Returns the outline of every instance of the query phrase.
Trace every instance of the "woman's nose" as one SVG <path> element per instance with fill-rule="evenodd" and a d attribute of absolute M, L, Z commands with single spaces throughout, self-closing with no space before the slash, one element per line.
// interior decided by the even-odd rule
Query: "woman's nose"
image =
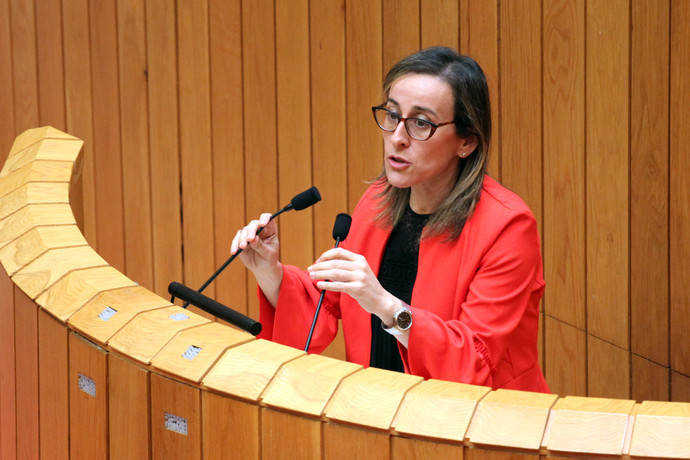
<path fill-rule="evenodd" d="M 406 130 L 404 122 L 401 121 L 397 126 L 395 130 L 393 131 L 391 136 L 391 140 L 395 145 L 408 147 L 410 140 L 409 135 Z"/>

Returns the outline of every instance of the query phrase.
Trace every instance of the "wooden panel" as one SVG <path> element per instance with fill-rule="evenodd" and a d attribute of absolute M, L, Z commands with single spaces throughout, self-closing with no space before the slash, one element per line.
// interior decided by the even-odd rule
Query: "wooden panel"
<path fill-rule="evenodd" d="M 10 276 L 14 275 L 20 269 L 30 263 L 49 249 L 54 248 L 73 246 L 86 245 L 86 241 L 76 225 L 68 226 L 36 227 L 0 250 L 0 260 Z"/>
<path fill-rule="evenodd" d="M 14 99 L 15 127 L 17 131 L 21 131 L 38 126 L 39 122 L 39 116 L 38 111 L 36 38 L 34 2 L 30 0 L 10 0 L 10 23 L 12 38 L 12 62 L 14 86 Z"/>
<path fill-rule="evenodd" d="M 431 458 L 436 459 L 459 460 L 463 460 L 463 446 L 458 444 L 452 444 L 425 440 L 404 438 L 395 436 L 391 438 L 391 457 L 395 459 L 414 460 L 421 460 Z"/>
<path fill-rule="evenodd" d="M 501 179 L 504 184 L 520 195 L 534 213 L 540 230 L 542 226 L 542 160 L 541 137 L 542 133 L 541 62 L 541 44 L 540 27 L 542 19 L 541 3 L 537 0 L 531 0 L 520 2 L 502 2 L 500 9 L 500 114 L 501 122 L 500 131 L 502 151 L 507 153 L 501 159 Z M 530 98 L 525 98 L 523 94 L 530 94 Z"/>
<path fill-rule="evenodd" d="M 587 396 L 587 365 L 586 332 L 555 319 L 546 316 L 545 327 L 546 331 L 545 342 L 546 355 L 545 376 L 551 391 L 557 394 Z"/>
<path fill-rule="evenodd" d="M 647 400 L 664 401 L 668 401 L 670 396 L 670 378 L 669 369 L 632 353 L 632 366 L 631 395 L 632 399 L 639 401 Z"/>
<path fill-rule="evenodd" d="M 323 427 L 323 447 L 324 457 L 329 460 L 350 460 L 354 458 L 366 458 L 370 456 L 372 452 L 376 452 L 376 458 L 382 460 L 390 459 L 390 438 L 388 433 L 370 430 L 333 423 L 325 423 Z"/>
<path fill-rule="evenodd" d="M 68 203 L 68 183 L 28 183 L 5 196 L 0 204 L 0 218 L 4 218 L 28 204 L 43 203 Z"/>
<path fill-rule="evenodd" d="M 536 454 L 530 454 L 507 451 L 487 449 L 480 447 L 466 448 L 465 455 L 465 460 L 527 460 L 531 459 L 536 460 L 540 458 L 540 456 Z"/>
<path fill-rule="evenodd" d="M 588 396 L 627 399 L 630 395 L 630 353 L 593 336 L 589 335 L 587 339 L 588 388 Z"/>
<path fill-rule="evenodd" d="M 39 125 L 51 125 L 59 129 L 65 130 L 65 96 L 63 58 L 62 21 L 61 0 L 56 0 L 35 2 L 36 37 L 38 73 Z"/>
<path fill-rule="evenodd" d="M 152 458 L 169 460 L 174 459 L 195 460 L 201 458 L 201 401 L 199 389 L 166 378 L 155 374 L 151 374 L 151 424 Z M 167 429 L 165 423 L 167 413 L 185 419 L 187 433 L 183 434 Z"/>
<path fill-rule="evenodd" d="M 280 204 L 287 203 L 295 194 L 312 186 L 312 161 L 310 99 L 309 19 L 308 0 L 285 0 L 276 4 L 276 72 L 278 168 L 279 200 Z M 292 213 L 280 218 L 281 261 L 305 268 L 314 261 L 313 222 L 312 207 L 298 213 Z"/>
<path fill-rule="evenodd" d="M 422 381 L 421 377 L 373 368 L 367 368 L 344 379 L 331 399 L 326 409 L 325 414 L 328 419 L 366 426 L 384 430 L 389 429 L 403 397 L 408 390 Z"/>
<path fill-rule="evenodd" d="M 169 281 L 182 279 L 182 239 L 181 233 L 178 125 L 175 4 L 166 0 L 151 0 L 146 3 L 146 26 L 149 116 L 150 167 L 153 263 L 154 267 L 154 290 L 160 295 L 165 295 Z"/>
<path fill-rule="evenodd" d="M 4 65 L 0 67 L 0 106 L 4 108 L 0 113 L 0 159 L 5 160 L 12 144 L 12 142 L 16 134 L 14 124 L 13 82 L 12 65 Z M 9 0 L 2 0 L 0 3 L 0 62 L 7 63 L 11 62 L 11 57 L 12 53 L 9 6 Z"/>
<path fill-rule="evenodd" d="M 15 327 L 14 285 L 2 267 L 0 267 L 0 294 L 4 300 L 0 304 L 0 315 L 3 319 L 0 323 L 0 445 L 0 457 L 9 459 L 16 458 L 16 389 Z"/>
<path fill-rule="evenodd" d="M 108 395 L 106 354 L 104 350 L 95 346 L 72 332 L 69 336 L 69 404 L 70 459 L 79 460 L 96 460 L 108 458 Z M 83 385 L 89 378 L 94 386 Z M 85 390 L 92 390 L 91 394 Z M 82 383 L 80 387 L 80 378 Z"/>
<path fill-rule="evenodd" d="M 587 109 L 586 128 L 587 161 L 586 165 L 587 311 L 587 327 L 589 332 L 627 350 L 629 342 L 629 292 L 629 204 L 629 142 L 628 137 L 629 99 L 628 71 L 629 65 L 629 3 L 625 0 L 611 1 L 591 0 L 587 2 L 586 33 L 586 105 Z"/>
<path fill-rule="evenodd" d="M 404 57 L 418 50 L 420 46 L 420 4 L 418 0 L 382 0 L 382 12 L 383 42 L 383 69 L 384 74 L 397 62 Z"/>
<path fill-rule="evenodd" d="M 0 184 L 0 197 L 18 188 L 22 185 L 28 182 L 40 182 L 44 181 L 69 182 L 72 175 L 73 163 L 65 161 L 64 162 L 36 160 L 31 163 L 24 166 L 12 174 L 2 177 Z"/>
<path fill-rule="evenodd" d="M 690 169 L 690 159 L 686 147 L 690 142 L 690 133 L 687 128 L 690 124 L 690 115 L 687 109 L 690 104 L 690 84 L 687 77 L 690 66 L 690 31 L 687 26 L 690 21 L 690 3 L 674 0 L 672 6 L 671 43 L 670 126 L 670 201 L 669 205 L 670 217 L 670 273 L 671 313 L 670 317 L 671 355 L 671 367 L 683 374 L 690 375 L 690 349 L 687 345 L 687 328 L 682 325 L 690 324 L 690 271 L 687 264 L 690 259 L 690 203 L 687 198 L 690 194 L 690 178 L 687 173 Z"/>
<path fill-rule="evenodd" d="M 671 401 L 679 401 L 690 402 L 690 377 L 671 371 Z"/>
<path fill-rule="evenodd" d="M 380 71 L 382 64 L 382 11 L 381 0 L 346 0 L 346 95 L 346 108 L 348 159 L 347 169 L 348 173 L 348 210 L 353 210 L 367 186 L 364 181 L 374 178 L 382 169 L 382 144 L 380 131 L 371 117 L 363 115 L 371 106 L 381 102 L 381 84 L 384 76 Z"/>
<path fill-rule="evenodd" d="M 15 330 L 16 376 L 16 411 L 18 415 L 17 422 L 17 458 L 26 459 L 39 459 L 39 405 L 38 382 L 38 324 L 37 305 L 15 286 L 14 291 L 15 321 L 14 326 Z"/>
<path fill-rule="evenodd" d="M 544 118 L 544 174 L 543 178 L 544 196 L 544 258 L 545 276 L 549 286 L 545 293 L 545 310 L 548 314 L 580 329 L 585 329 L 585 209 L 584 178 L 585 168 L 584 45 L 584 0 L 563 0 L 544 4 L 543 98 Z"/>
<path fill-rule="evenodd" d="M 427 0 L 420 4 L 421 28 L 421 48 L 426 48 L 432 46 L 447 46 L 455 50 L 459 49 L 459 2 L 455 0 Z"/>
<path fill-rule="evenodd" d="M 261 459 L 260 452 L 259 428 L 260 424 L 259 406 L 214 394 L 202 390 L 202 415 L 204 459 L 208 460 Z M 273 457 L 264 455 L 264 459 Z M 282 436 L 274 436 L 278 439 Z"/>
<path fill-rule="evenodd" d="M 94 14 L 90 14 L 91 67 L 94 103 L 92 107 L 93 113 L 93 147 L 96 206 L 96 229 L 98 236 L 96 248 L 108 263 L 120 271 L 125 273 L 123 187 L 122 180 L 123 176 L 121 146 L 121 134 L 119 114 L 119 93 L 117 39 L 117 9 L 115 0 L 93 0 L 90 5 Z"/>
<path fill-rule="evenodd" d="M 630 210 L 630 255 L 630 295 L 631 347 L 632 351 L 658 363 L 667 365 L 669 353 L 668 340 L 669 297 L 668 288 L 669 270 L 668 259 L 668 143 L 658 141 L 658 133 L 667 133 L 669 128 L 669 6 L 668 0 L 653 3 L 633 2 L 631 11 L 630 138 L 630 198 L 633 204 Z"/>
<path fill-rule="evenodd" d="M 337 0 L 326 2 L 310 2 L 310 36 L 312 123 L 312 158 L 313 182 L 321 191 L 322 201 L 314 209 L 314 241 L 316 257 L 333 246 L 332 231 L 335 214 L 348 211 L 347 182 L 346 110 L 345 80 L 345 0 Z M 345 360 L 344 338 L 340 330 L 336 338 L 322 354 Z"/>
<path fill-rule="evenodd" d="M 321 429 L 322 422 L 318 419 L 307 418 L 269 409 L 262 408 L 261 427 L 262 431 L 261 442 L 261 450 L 263 458 L 291 460 L 296 458 L 303 459 L 321 459 L 322 448 Z"/>
<path fill-rule="evenodd" d="M 38 329 L 40 339 L 38 345 L 39 406 L 40 410 L 39 424 L 40 458 L 47 460 L 67 460 L 69 455 L 69 382 L 68 345 L 68 335 L 67 330 L 63 323 L 52 318 L 44 310 L 38 310 Z"/>
<path fill-rule="evenodd" d="M 230 243 L 236 231 L 245 225 L 245 207 L 243 166 L 244 162 L 243 116 L 242 109 L 242 48 L 238 45 L 242 39 L 240 0 L 211 0 L 209 4 L 209 14 L 211 93 L 211 125 L 217 128 L 212 130 L 213 168 L 215 266 L 219 267 L 229 256 Z M 247 272 L 240 261 L 235 261 L 215 282 L 216 299 L 220 302 L 246 314 L 247 294 Z M 253 290 L 248 295 L 256 295 Z"/>
<path fill-rule="evenodd" d="M 109 455 L 111 460 L 142 459 L 150 459 L 150 405 L 149 372 L 130 362 L 109 353 L 108 360 L 108 381 L 109 427 Z"/>
<path fill-rule="evenodd" d="M 49 138 L 39 139 L 26 148 L 18 151 L 13 151 L 12 155 L 5 163 L 0 174 L 3 177 L 35 160 L 53 160 L 74 162 L 76 160 L 83 143 L 80 139 L 75 139 Z M 53 134 L 58 135 L 64 135 L 64 133 L 50 128 L 29 131 L 35 131 L 35 136 L 49 135 Z M 26 139 L 26 142 L 31 142 L 32 135 Z"/>
<path fill-rule="evenodd" d="M 153 289 L 153 268 L 152 241 L 150 237 L 152 230 L 148 135 L 147 70 L 145 18 L 145 6 L 140 0 L 118 1 L 117 8 L 118 56 L 120 87 L 120 121 L 122 129 L 122 168 L 125 266 L 127 275 L 147 288 Z"/>
<path fill-rule="evenodd" d="M 209 181 L 213 174 L 211 147 L 208 32 L 208 5 L 206 1 L 179 1 L 177 14 L 180 129 L 180 161 L 182 192 L 183 231 L 182 235 L 184 264 L 184 283 L 194 288 L 200 286 L 215 270 L 213 245 L 209 243 L 209 235 L 214 226 L 213 215 L 209 211 L 214 200 L 212 185 Z M 211 285 L 204 293 L 211 297 L 215 297 L 215 286 Z"/>
<path fill-rule="evenodd" d="M 78 141 L 79 139 L 72 135 L 63 132 L 50 126 L 45 126 L 43 127 L 37 127 L 25 130 L 18 135 L 14 141 L 9 155 L 6 160 L 10 160 L 15 155 L 43 140 L 62 140 L 69 139 Z"/>
<path fill-rule="evenodd" d="M 69 204 L 36 204 L 26 206 L 12 215 L 11 217 L 0 221 L 0 245 L 3 246 L 35 226 L 41 225 L 52 224 L 60 225 L 63 224 L 74 224 L 75 220 L 71 211 Z"/>
<path fill-rule="evenodd" d="M 273 212 L 278 208 L 277 167 L 276 97 L 275 58 L 274 2 L 270 0 L 243 0 L 242 5 L 243 80 L 245 157 L 247 160 L 244 165 L 246 222 L 257 218 L 263 212 Z M 247 276 L 247 314 L 254 318 L 258 318 L 259 309 L 256 294 L 256 285 L 253 276 Z"/>
<path fill-rule="evenodd" d="M 686 434 L 690 431 L 690 404 L 682 403 L 667 403 L 646 401 L 636 407 L 636 417 L 630 447 L 630 454 L 636 456 L 659 457 L 686 458 L 690 457 L 690 443 Z"/>

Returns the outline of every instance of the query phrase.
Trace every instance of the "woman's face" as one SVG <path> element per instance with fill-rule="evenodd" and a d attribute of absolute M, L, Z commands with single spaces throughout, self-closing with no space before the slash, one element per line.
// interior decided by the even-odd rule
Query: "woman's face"
<path fill-rule="evenodd" d="M 414 211 L 420 213 L 431 213 L 453 188 L 457 176 L 460 158 L 470 154 L 476 145 L 457 135 L 454 124 L 439 127 L 431 137 L 425 141 L 416 140 L 410 137 L 401 121 L 393 132 L 383 132 L 385 158 L 384 159 L 387 180 L 393 186 L 399 188 L 411 187 L 410 204 Z M 423 118 L 437 124 L 453 120 L 454 114 L 452 90 L 448 83 L 435 76 L 420 74 L 405 74 L 392 84 L 385 107 L 403 117 Z"/>

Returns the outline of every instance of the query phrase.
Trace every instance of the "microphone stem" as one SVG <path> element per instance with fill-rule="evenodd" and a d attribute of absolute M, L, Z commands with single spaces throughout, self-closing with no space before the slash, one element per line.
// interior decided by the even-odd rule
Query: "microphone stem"
<path fill-rule="evenodd" d="M 313 320 L 308 336 L 304 351 L 307 352 L 309 348 L 312 337 L 322 304 L 325 294 L 325 290 L 321 290 L 320 298 L 319 299 Z M 340 242 L 340 238 L 336 238 L 335 248 L 338 248 Z"/>

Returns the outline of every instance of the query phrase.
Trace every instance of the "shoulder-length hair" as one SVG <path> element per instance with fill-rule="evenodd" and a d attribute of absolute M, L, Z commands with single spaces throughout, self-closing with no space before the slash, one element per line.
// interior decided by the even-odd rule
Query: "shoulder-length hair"
<path fill-rule="evenodd" d="M 459 137 L 477 136 L 477 148 L 465 158 L 460 158 L 458 174 L 454 187 L 431 216 L 424 231 L 425 237 L 447 234 L 447 242 L 459 238 L 466 221 L 471 215 L 479 199 L 487 166 L 491 127 L 489 92 L 485 76 L 480 66 L 471 57 L 460 55 L 448 47 L 431 47 L 417 52 L 402 59 L 389 70 L 383 83 L 384 100 L 388 98 L 393 83 L 401 77 L 408 74 L 424 74 L 438 77 L 450 85 L 454 99 L 454 126 Z M 394 227 L 404 214 L 410 198 L 410 188 L 395 188 L 386 181 L 385 169 L 373 182 L 384 186 L 379 195 L 381 207 L 377 220 Z"/>

